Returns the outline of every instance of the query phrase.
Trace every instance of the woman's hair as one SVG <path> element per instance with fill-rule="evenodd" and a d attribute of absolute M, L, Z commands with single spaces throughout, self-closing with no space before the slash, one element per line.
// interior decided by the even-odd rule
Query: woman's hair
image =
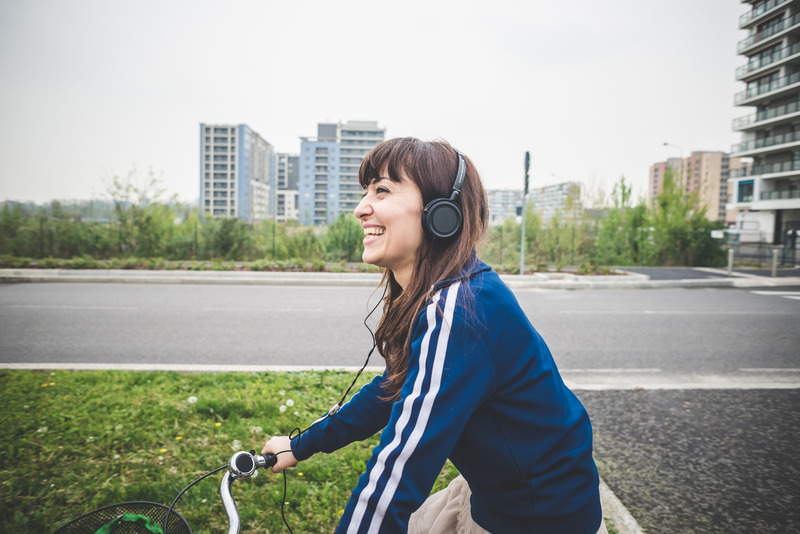
<path fill-rule="evenodd" d="M 449 239 L 434 239 L 426 233 L 418 253 L 418 262 L 405 289 L 399 285 L 390 269 L 384 272 L 382 283 L 387 286 L 382 317 L 375 334 L 378 349 L 386 361 L 388 379 L 384 388 L 388 399 L 396 399 L 407 376 L 411 330 L 414 318 L 431 296 L 434 283 L 456 276 L 473 257 L 475 246 L 485 233 L 488 215 L 487 198 L 478 173 L 470 160 L 466 157 L 466 173 L 460 195 L 457 200 L 463 214 L 463 226 L 459 234 Z M 413 182 L 421 192 L 423 207 L 436 198 L 450 198 L 458 167 L 458 154 L 448 143 L 443 141 L 423 142 L 413 137 L 389 139 L 375 147 L 363 160 L 359 173 L 359 182 L 365 190 L 371 181 L 385 171 L 393 182 L 400 182 L 403 175 Z"/>

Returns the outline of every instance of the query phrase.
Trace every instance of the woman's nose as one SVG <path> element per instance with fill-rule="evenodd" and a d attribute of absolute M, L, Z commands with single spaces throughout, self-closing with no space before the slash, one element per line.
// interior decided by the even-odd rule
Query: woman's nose
<path fill-rule="evenodd" d="M 371 203 L 369 201 L 368 196 L 364 196 L 354 210 L 354 215 L 360 219 L 365 216 L 369 215 L 371 213 L 372 209 Z"/>

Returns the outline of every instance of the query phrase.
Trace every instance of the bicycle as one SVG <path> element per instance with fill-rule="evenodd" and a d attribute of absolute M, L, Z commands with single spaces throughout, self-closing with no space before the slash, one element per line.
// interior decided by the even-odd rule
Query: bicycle
<path fill-rule="evenodd" d="M 234 481 L 251 477 L 258 469 L 273 466 L 277 460 L 274 454 L 258 455 L 252 450 L 236 452 L 230 459 L 228 463 L 207 473 L 190 484 L 179 493 L 170 507 L 157 503 L 145 501 L 135 501 L 115 504 L 102 507 L 80 516 L 57 528 L 52 534 L 95 534 L 99 531 L 117 534 L 193 534 L 188 522 L 173 508 L 178 500 L 187 490 L 202 480 L 222 470 L 227 469 L 220 483 L 220 494 L 228 519 L 228 534 L 240 534 L 241 524 L 237 505 L 232 495 L 232 486 Z"/>

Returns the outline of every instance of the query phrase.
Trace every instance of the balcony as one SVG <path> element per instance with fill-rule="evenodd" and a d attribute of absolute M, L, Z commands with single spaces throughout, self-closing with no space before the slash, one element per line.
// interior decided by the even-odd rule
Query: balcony
<path fill-rule="evenodd" d="M 786 190 L 764 191 L 760 192 L 760 200 L 764 201 L 769 200 L 800 199 L 800 189 L 794 189 L 792 190 Z"/>
<path fill-rule="evenodd" d="M 742 81 L 748 77 L 756 74 L 761 70 L 771 66 L 777 66 L 778 63 L 793 56 L 800 54 L 800 42 L 793 45 L 781 49 L 763 58 L 753 57 L 748 64 L 737 68 L 736 75 L 736 79 Z"/>
<path fill-rule="evenodd" d="M 749 168 L 737 169 L 730 172 L 730 178 L 736 178 L 756 176 L 760 176 L 765 179 L 770 178 L 782 178 L 800 173 L 800 162 L 797 163 L 789 161 L 780 163 L 754 166 Z"/>
<path fill-rule="evenodd" d="M 777 149 L 787 149 L 800 143 L 800 131 L 795 132 L 789 132 L 785 134 L 749 141 L 733 145 L 731 149 L 732 156 L 740 157 L 753 155 L 759 152 L 768 152 Z"/>
<path fill-rule="evenodd" d="M 758 199 L 750 204 L 750 209 L 755 210 L 791 210 L 800 208 L 800 190 L 796 189 L 781 190 L 761 191 Z"/>
<path fill-rule="evenodd" d="M 785 105 L 767 109 L 744 117 L 738 118 L 733 121 L 733 130 L 742 131 L 762 127 L 768 124 L 774 125 L 774 124 L 800 116 L 800 106 L 795 102 Z"/>
<path fill-rule="evenodd" d="M 779 96 L 784 93 L 800 88 L 800 72 L 797 72 L 774 80 L 768 83 L 749 86 L 746 91 L 741 92 L 735 95 L 735 104 L 738 106 L 751 105 L 755 105 L 757 101 L 763 100 L 767 97 L 772 98 Z"/>
<path fill-rule="evenodd" d="M 757 45 L 762 44 L 771 38 L 773 38 L 795 26 L 800 24 L 800 13 L 799 13 L 761 31 L 751 35 L 738 43 L 737 48 L 738 53 L 742 54 L 749 49 Z"/>
<path fill-rule="evenodd" d="M 769 0 L 761 4 L 760 4 L 750 11 L 740 16 L 739 21 L 739 29 L 745 29 L 750 24 L 764 15 L 770 12 L 777 7 L 789 4 L 791 0 Z"/>

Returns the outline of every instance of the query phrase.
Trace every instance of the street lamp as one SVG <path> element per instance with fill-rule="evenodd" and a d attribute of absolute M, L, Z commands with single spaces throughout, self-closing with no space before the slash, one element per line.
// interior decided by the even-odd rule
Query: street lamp
<path fill-rule="evenodd" d="M 664 141 L 663 145 L 673 148 L 678 149 L 680 156 L 680 174 L 681 186 L 685 186 L 684 174 L 685 174 L 684 170 L 685 164 L 684 166 L 683 151 L 682 147 Z"/>
<path fill-rule="evenodd" d="M 526 198 L 528 193 L 529 185 L 530 151 L 526 151 L 525 155 L 524 166 L 525 173 L 524 176 L 524 187 L 522 201 L 522 219 L 521 234 L 520 257 L 520 275 L 524 275 L 525 271 L 525 241 L 526 209 Z"/>

